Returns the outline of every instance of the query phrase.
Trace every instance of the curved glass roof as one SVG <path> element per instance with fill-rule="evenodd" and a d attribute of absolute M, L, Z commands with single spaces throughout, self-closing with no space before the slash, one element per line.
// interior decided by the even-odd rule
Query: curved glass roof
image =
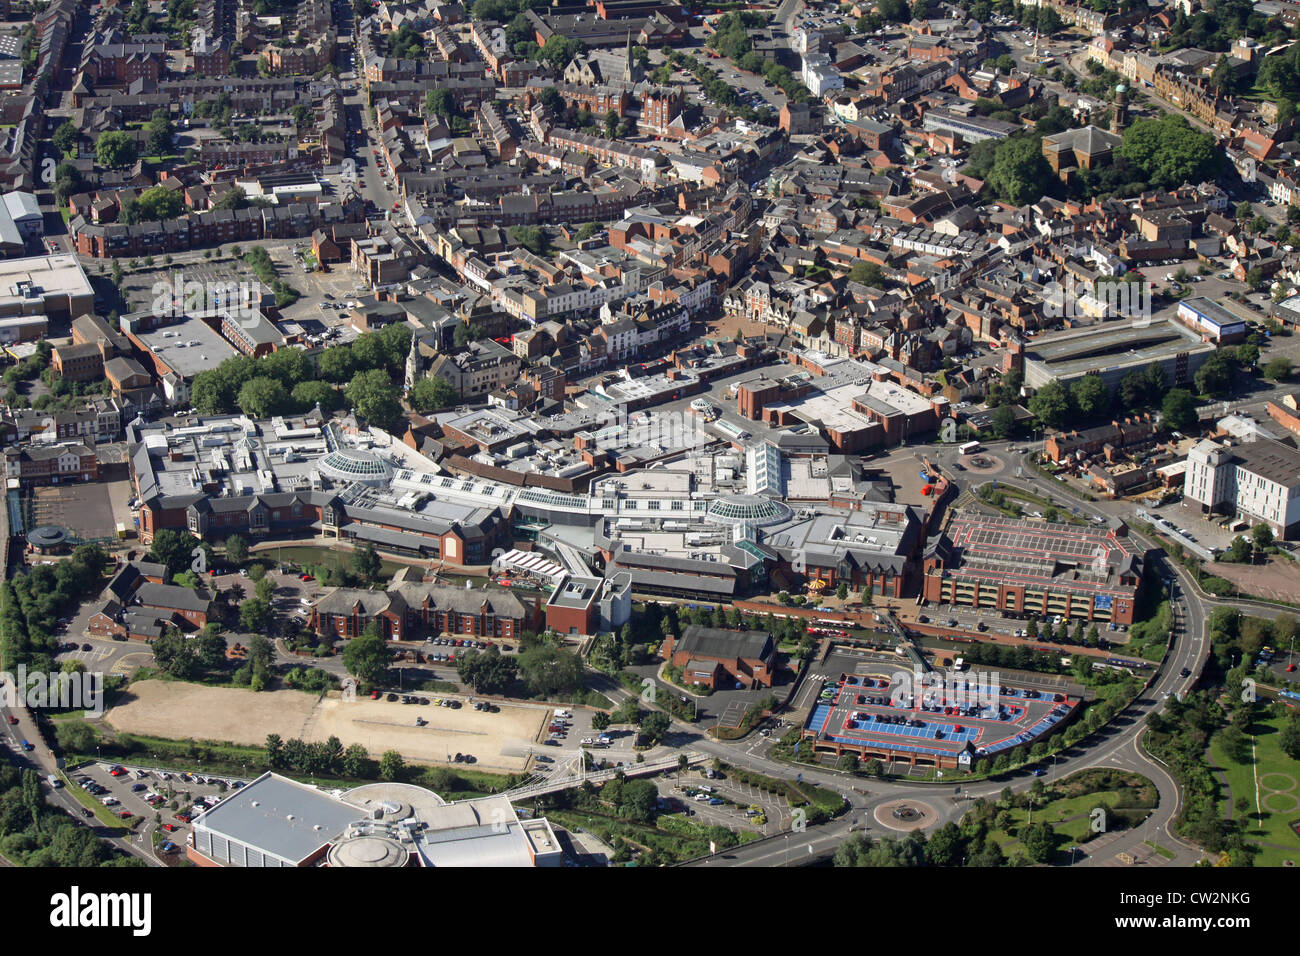
<path fill-rule="evenodd" d="M 738 523 L 742 522 L 759 525 L 766 525 L 784 520 L 790 516 L 791 510 L 782 502 L 754 495 L 741 495 L 719 498 L 709 503 L 707 513 L 711 518 L 731 523 Z"/>
<path fill-rule="evenodd" d="M 360 481 L 367 484 L 385 484 L 391 480 L 394 470 L 383 460 L 373 453 L 354 449 L 339 449 L 328 453 L 319 460 L 318 469 L 324 476 L 343 482 Z"/>

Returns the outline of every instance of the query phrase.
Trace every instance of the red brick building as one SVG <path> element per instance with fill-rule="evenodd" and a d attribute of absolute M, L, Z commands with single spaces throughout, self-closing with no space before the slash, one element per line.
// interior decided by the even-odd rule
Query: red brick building
<path fill-rule="evenodd" d="M 92 481 L 98 477 L 98 461 L 94 449 L 80 442 L 54 445 L 27 445 L 22 447 L 6 449 L 4 453 L 7 478 L 18 480 L 22 486 L 57 484 L 73 481 Z"/>
<path fill-rule="evenodd" d="M 540 599 L 527 603 L 511 592 L 492 589 L 474 590 L 424 584 L 407 584 L 382 592 L 345 588 L 336 589 L 322 598 L 312 607 L 309 624 L 320 636 L 345 639 L 359 636 L 371 622 L 377 622 L 384 640 L 414 640 L 445 633 L 511 641 L 517 641 L 524 630 L 538 630 L 542 620 Z"/>
<path fill-rule="evenodd" d="M 770 687 L 774 684 L 776 668 L 776 644 L 771 635 L 760 631 L 737 631 L 690 625 L 679 639 L 670 635 L 661 646 L 661 656 L 674 667 L 682 669 L 686 682 L 714 688 L 728 688 L 735 684 L 751 687 Z"/>

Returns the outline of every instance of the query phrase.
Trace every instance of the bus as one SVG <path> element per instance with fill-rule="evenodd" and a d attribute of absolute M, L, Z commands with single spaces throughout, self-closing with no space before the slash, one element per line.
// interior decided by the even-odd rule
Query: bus
<path fill-rule="evenodd" d="M 967 455 L 971 454 L 980 448 L 980 443 L 977 441 L 970 441 L 959 446 L 959 453 L 962 455 Z"/>

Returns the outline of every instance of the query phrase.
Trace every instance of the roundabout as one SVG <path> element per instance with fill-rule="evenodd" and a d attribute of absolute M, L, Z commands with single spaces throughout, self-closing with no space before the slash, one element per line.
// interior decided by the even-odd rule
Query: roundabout
<path fill-rule="evenodd" d="M 938 814 L 928 803 L 913 799 L 901 799 L 883 803 L 874 810 L 874 819 L 882 826 L 895 831 L 906 832 L 925 828 L 937 822 Z"/>

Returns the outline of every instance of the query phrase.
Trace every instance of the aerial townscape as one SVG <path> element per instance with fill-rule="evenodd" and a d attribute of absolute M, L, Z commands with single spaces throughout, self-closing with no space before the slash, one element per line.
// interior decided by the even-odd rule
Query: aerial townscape
<path fill-rule="evenodd" d="M 876 0 L 701 3 L 681 0 L 0 0 L 0 425 L 6 478 L 0 590 L 0 864 L 33 868 L 840 867 L 1116 869 L 1154 881 L 1179 868 L 1293 867 L 1300 851 L 1300 7 L 1290 0 Z M 1225 907 L 1214 926 L 1250 926 L 1245 908 Z"/>

